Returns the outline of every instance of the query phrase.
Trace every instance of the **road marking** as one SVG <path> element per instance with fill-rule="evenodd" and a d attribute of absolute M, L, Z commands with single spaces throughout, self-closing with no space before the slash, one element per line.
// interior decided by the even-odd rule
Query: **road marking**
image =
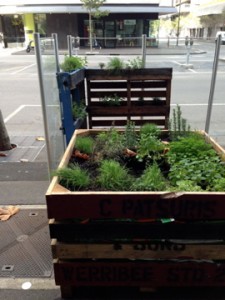
<path fill-rule="evenodd" d="M 40 153 L 44 148 L 46 144 L 44 143 L 42 146 L 42 148 L 41 146 L 38 152 L 35 156 L 32 161 L 35 161 L 38 156 Z"/>
<path fill-rule="evenodd" d="M 28 66 L 24 67 L 21 69 L 10 74 L 13 75 L 14 75 L 23 71 L 27 69 L 36 65 L 36 63 L 34 63 Z"/>
<path fill-rule="evenodd" d="M 17 109 L 4 119 L 4 123 L 6 123 L 17 114 L 23 109 L 26 107 L 39 107 L 42 105 L 20 105 Z"/>
<path fill-rule="evenodd" d="M 197 73 L 198 72 L 191 68 L 187 69 L 193 73 Z"/>

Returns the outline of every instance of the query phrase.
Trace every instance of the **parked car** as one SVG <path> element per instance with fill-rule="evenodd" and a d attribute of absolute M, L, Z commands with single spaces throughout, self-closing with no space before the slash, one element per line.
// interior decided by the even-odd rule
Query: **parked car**
<path fill-rule="evenodd" d="M 217 41 L 218 36 L 221 35 L 221 43 L 224 44 L 225 44 L 225 31 L 218 31 L 216 34 L 215 41 Z"/>

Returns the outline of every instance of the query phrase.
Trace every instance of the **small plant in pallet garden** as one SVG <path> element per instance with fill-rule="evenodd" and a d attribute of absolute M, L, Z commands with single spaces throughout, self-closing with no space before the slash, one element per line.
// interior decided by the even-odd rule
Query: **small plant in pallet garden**
<path fill-rule="evenodd" d="M 104 105 L 109 106 L 120 106 L 122 101 L 124 101 L 124 99 L 120 97 L 116 94 L 115 94 L 111 96 L 105 96 L 104 98 L 100 98 L 99 101 L 103 103 Z"/>
<path fill-rule="evenodd" d="M 107 62 L 106 69 L 107 69 L 111 72 L 109 73 L 115 74 L 119 74 L 121 70 L 125 68 L 125 64 L 123 60 L 121 58 L 117 57 L 114 57 L 110 58 L 110 59 L 108 63 Z"/>
<path fill-rule="evenodd" d="M 140 57 L 136 57 L 136 58 L 131 59 L 130 58 L 126 64 L 126 68 L 131 69 L 140 69 L 144 67 L 143 61 Z"/>
<path fill-rule="evenodd" d="M 87 59 L 86 57 L 70 56 L 65 56 L 64 59 L 63 63 L 60 64 L 60 67 L 62 71 L 66 72 L 70 72 L 74 71 L 78 69 L 84 68 L 87 64 Z"/>
<path fill-rule="evenodd" d="M 74 120 L 80 119 L 84 120 L 87 115 L 86 108 L 86 104 L 85 106 L 84 101 L 80 101 L 80 103 L 74 102 L 72 108 L 72 112 Z"/>

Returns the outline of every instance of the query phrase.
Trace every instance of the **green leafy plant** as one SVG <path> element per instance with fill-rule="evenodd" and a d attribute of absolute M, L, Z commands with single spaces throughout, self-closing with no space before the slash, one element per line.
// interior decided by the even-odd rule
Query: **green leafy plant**
<path fill-rule="evenodd" d="M 159 137 L 160 133 L 160 129 L 154 124 L 153 124 L 148 123 L 143 125 L 140 129 L 140 137 L 137 148 L 137 157 L 140 161 L 144 158 L 158 159 L 161 155 L 165 147 L 165 146 L 162 142 Z"/>
<path fill-rule="evenodd" d="M 78 190 L 85 189 L 89 186 L 90 182 L 90 178 L 86 170 L 82 170 L 78 165 L 74 165 L 72 166 L 60 169 L 55 172 L 55 175 L 58 176 L 60 184 L 61 184 L 67 188 L 73 190 Z"/>
<path fill-rule="evenodd" d="M 168 176 L 170 180 L 173 185 L 177 185 L 177 182 L 181 180 L 191 180 L 195 184 L 200 186 L 204 189 L 211 189 L 210 187 L 216 177 L 218 179 L 225 177 L 224 167 L 219 163 L 219 157 L 209 157 L 205 156 L 200 159 L 195 157 L 191 158 L 185 158 L 171 165 L 170 171 Z"/>
<path fill-rule="evenodd" d="M 78 119 L 80 119 L 78 118 L 83 119 L 87 116 L 86 107 L 83 101 L 82 101 L 79 103 L 75 102 L 73 103 L 72 112 L 74 120 Z"/>
<path fill-rule="evenodd" d="M 92 137 L 88 136 L 79 136 L 76 138 L 75 147 L 76 149 L 83 153 L 87 154 L 91 154 L 93 153 L 94 145 L 94 139 Z"/>
<path fill-rule="evenodd" d="M 120 165 L 119 162 L 112 160 L 103 160 L 99 168 L 99 175 L 97 179 L 98 184 L 104 189 L 109 190 L 129 190 L 131 185 L 132 179 L 128 172 L 128 171 L 125 167 Z"/>
<path fill-rule="evenodd" d="M 223 177 L 224 178 L 214 179 L 212 186 L 214 191 L 221 192 L 225 192 L 225 178 Z"/>
<path fill-rule="evenodd" d="M 175 162 L 185 158 L 191 157 L 195 157 L 200 159 L 203 156 L 213 156 L 217 155 L 212 147 L 212 145 L 206 142 L 204 138 L 200 133 L 196 132 L 189 132 L 188 136 L 182 137 L 181 137 L 177 140 L 170 143 L 170 150 L 167 155 L 169 160 L 169 163 L 172 164 Z"/>
<path fill-rule="evenodd" d="M 75 70 L 80 69 L 85 67 L 87 63 L 87 61 L 86 57 L 84 58 L 77 56 L 65 56 L 62 64 L 60 64 L 60 68 L 65 72 L 71 72 Z"/>
<path fill-rule="evenodd" d="M 141 126 L 140 130 L 140 134 L 141 136 L 144 135 L 144 136 L 147 135 L 153 136 L 157 138 L 161 137 L 160 136 L 160 129 L 153 123 L 145 123 L 145 124 Z"/>
<path fill-rule="evenodd" d="M 116 94 L 115 94 L 111 96 L 106 96 L 103 98 L 98 99 L 104 104 L 108 106 L 120 106 L 122 101 L 124 101 L 124 99 L 120 97 Z"/>
<path fill-rule="evenodd" d="M 106 66 L 107 69 L 110 70 L 110 73 L 117 74 L 119 74 L 121 70 L 125 68 L 125 64 L 123 60 L 121 58 L 117 57 L 114 57 L 110 58 Z"/>
<path fill-rule="evenodd" d="M 211 189 L 212 184 L 215 179 L 220 179 L 225 175 L 225 171 L 224 167 L 220 158 L 210 144 L 205 141 L 204 137 L 200 134 L 196 132 L 197 133 L 189 133 L 189 135 L 185 137 L 180 137 L 177 141 L 171 142 L 170 146 L 170 150 L 167 154 L 168 161 L 170 165 L 169 178 L 173 185 L 177 185 L 180 180 L 191 180 L 194 184 L 199 186 L 204 189 Z"/>
<path fill-rule="evenodd" d="M 128 61 L 126 65 L 126 68 L 131 69 L 140 69 L 144 67 L 143 62 L 143 60 L 139 57 L 134 58 L 129 60 Z"/>
<path fill-rule="evenodd" d="M 133 190 L 142 191 L 162 191 L 167 189 L 167 184 L 165 179 L 159 167 L 156 163 L 152 163 L 154 164 L 150 166 L 145 169 L 143 174 L 135 181 L 132 187 Z"/>
<path fill-rule="evenodd" d="M 176 186 L 175 186 L 171 188 L 170 186 L 170 191 L 180 191 L 193 192 L 193 191 L 197 192 L 201 192 L 202 190 L 202 188 L 194 182 L 190 180 L 180 180 L 176 182 Z"/>

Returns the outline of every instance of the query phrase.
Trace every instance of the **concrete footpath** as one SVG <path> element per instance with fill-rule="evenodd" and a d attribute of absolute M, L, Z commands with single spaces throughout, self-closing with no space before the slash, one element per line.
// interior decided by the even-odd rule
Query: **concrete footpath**
<path fill-rule="evenodd" d="M 45 194 L 49 183 L 49 179 L 45 146 L 45 141 L 30 137 L 26 139 L 22 139 L 19 137 L 11 137 L 11 143 L 17 144 L 17 147 L 0 156 L 0 207 L 6 207 L 10 205 L 19 207 L 19 212 L 6 221 L 0 223 L 0 273 L 0 300 L 15 300 L 19 299 L 28 300 L 57 300 L 61 299 L 60 288 L 55 285 L 50 244 L 50 240 L 48 226 L 48 220 L 45 201 Z M 197 299 L 225 299 L 222 290 L 195 289 L 174 289 L 166 292 L 160 291 L 155 293 L 137 294 L 133 293 L 132 290 L 123 291 L 111 290 L 110 293 L 102 289 L 97 294 L 93 290 L 85 289 L 78 292 L 74 299 L 141 299 L 174 299 L 179 300 L 188 299 L 192 300 Z M 94 49 L 92 54 L 89 53 L 88 49 L 82 49 L 78 50 L 77 54 L 82 55 L 141 55 L 141 49 L 133 48 L 127 49 Z M 187 50 L 185 46 L 163 47 L 147 49 L 147 55 L 151 54 L 158 55 L 185 55 Z M 0 48 L 0 55 L 34 55 L 34 50 L 27 54 L 25 49 L 6 49 Z M 205 53 L 197 45 L 192 48 L 191 54 L 196 54 Z M 60 54 L 65 54 L 65 50 L 60 50 Z"/>

